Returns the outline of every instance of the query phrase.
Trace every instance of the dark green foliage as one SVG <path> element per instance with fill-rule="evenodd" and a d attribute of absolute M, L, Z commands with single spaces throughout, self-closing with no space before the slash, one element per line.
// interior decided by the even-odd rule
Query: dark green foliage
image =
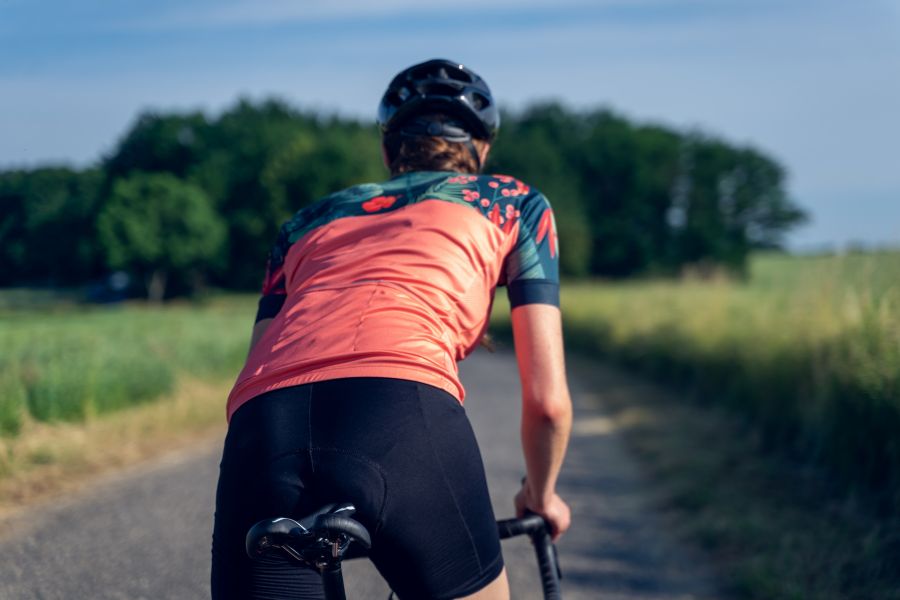
<path fill-rule="evenodd" d="M 785 172 L 781 166 L 752 149 L 730 147 L 722 142 L 694 135 L 684 139 L 683 148 L 688 176 L 684 210 L 686 218 L 676 241 L 680 262 L 696 262 L 711 259 L 742 271 L 750 249 L 778 247 L 783 232 L 804 221 L 805 215 L 787 199 L 784 187 Z"/>
<path fill-rule="evenodd" d="M 222 286 L 250 289 L 259 287 L 266 257 L 281 224 L 300 208 L 324 195 L 354 184 L 386 178 L 386 171 L 381 167 L 378 140 L 374 127 L 366 128 L 353 121 L 334 119 L 326 121 L 313 114 L 297 112 L 281 102 L 270 101 L 257 106 L 244 101 L 221 116 L 214 124 L 210 143 L 213 150 L 207 158 L 192 174 L 192 178 L 215 198 L 220 211 L 226 216 L 229 226 L 229 252 L 226 262 L 228 269 L 217 282 Z"/>
<path fill-rule="evenodd" d="M 199 276 L 219 259 L 225 236 L 225 223 L 214 209 L 205 193 L 198 187 L 185 183 L 171 175 L 137 173 L 114 184 L 109 198 L 98 217 L 98 235 L 111 268 L 131 271 L 146 279 L 149 297 L 154 300 L 162 300 L 168 277 L 179 277 L 184 280 L 193 276 Z"/>
<path fill-rule="evenodd" d="M 606 110 L 575 114 L 555 104 L 535 106 L 518 116 L 506 116 L 504 130 L 495 148 L 490 165 L 535 183 L 551 198 L 558 217 L 564 273 L 578 275 L 586 272 L 607 277 L 672 271 L 698 263 L 712 263 L 742 272 L 748 253 L 754 248 L 778 246 L 784 233 L 804 220 L 805 215 L 786 198 L 784 169 L 754 149 L 740 148 L 692 133 L 683 134 L 660 126 L 636 125 Z"/>
<path fill-rule="evenodd" d="M 0 173 L 0 285 L 85 282 L 109 269 L 127 269 L 133 276 L 158 282 L 165 272 L 174 294 L 193 291 L 201 279 L 226 288 L 251 289 L 258 287 L 267 253 L 281 223 L 297 210 L 323 196 L 353 184 L 385 179 L 376 127 L 358 121 L 299 111 L 276 99 L 257 103 L 243 100 L 213 119 L 201 113 L 169 114 L 147 113 L 139 117 L 98 169 L 81 173 L 62 168 Z M 595 275 L 621 277 L 637 274 L 674 273 L 689 265 L 722 266 L 740 273 L 752 248 L 778 246 L 784 233 L 805 218 L 786 196 L 784 168 L 755 149 L 735 147 L 720 140 L 658 126 L 636 124 L 608 110 L 574 111 L 550 102 L 517 114 L 507 114 L 486 169 L 519 177 L 546 193 L 554 204 L 560 236 L 562 273 L 571 276 Z M 176 225 L 172 215 L 191 205 L 191 221 Z M 214 243 L 221 235 L 223 219 L 227 245 Z M 171 256 L 161 258 L 161 243 Z M 122 216 L 126 203 L 131 216 Z M 146 182 L 138 187 L 135 176 Z"/>
<path fill-rule="evenodd" d="M 0 273 L 0 285 L 27 284 L 44 284 L 67 285 L 84 282 L 101 271 L 101 254 L 92 234 L 97 213 L 102 173 L 94 168 L 80 172 L 65 168 L 43 168 L 30 171 L 16 171 L 0 172 Z"/>
<path fill-rule="evenodd" d="M 514 175 L 537 187 L 551 199 L 559 232 L 561 269 L 565 275 L 585 276 L 590 270 L 592 237 L 591 224 L 588 220 L 589 210 L 582 189 L 581 175 L 570 151 L 573 133 L 579 131 L 576 115 L 565 112 L 556 105 L 535 106 L 519 117 L 505 114 L 503 130 L 490 155 L 486 170 Z"/>
<path fill-rule="evenodd" d="M 381 164 L 378 137 L 374 127 L 365 127 L 354 121 L 322 118 L 316 114 L 300 112 L 279 101 L 272 100 L 258 104 L 242 101 L 212 121 L 200 115 L 175 116 L 149 115 L 142 116 L 105 163 L 109 177 L 120 177 L 136 171 L 170 173 L 201 187 L 212 200 L 217 211 L 227 220 L 228 242 L 218 267 L 208 269 L 207 274 L 219 286 L 235 288 L 257 288 L 266 256 L 281 223 L 305 205 L 324 195 L 350 185 L 385 178 L 385 171 Z"/>
<path fill-rule="evenodd" d="M 272 101 L 256 106 L 244 101 L 224 114 L 215 122 L 210 141 L 211 152 L 192 174 L 192 178 L 214 198 L 220 213 L 227 217 L 229 245 L 226 260 L 228 271 L 216 282 L 226 287 L 251 288 L 258 287 L 266 255 L 280 225 L 294 210 L 280 198 L 273 198 L 263 183 L 263 174 L 269 162 L 299 135 L 312 133 L 314 122 L 311 118 L 299 115 L 284 104 Z"/>
<path fill-rule="evenodd" d="M 180 178 L 185 178 L 189 172 L 208 156 L 210 150 L 208 146 L 211 128 L 205 116 L 199 113 L 192 113 L 185 115 L 163 115 L 155 113 L 145 113 L 140 116 L 132 127 L 120 141 L 112 154 L 104 160 L 103 168 L 110 180 L 125 177 L 136 171 L 169 173 Z"/>

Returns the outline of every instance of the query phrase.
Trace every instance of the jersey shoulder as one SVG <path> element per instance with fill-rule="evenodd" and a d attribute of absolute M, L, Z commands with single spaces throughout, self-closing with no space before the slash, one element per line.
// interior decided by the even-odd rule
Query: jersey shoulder
<path fill-rule="evenodd" d="M 518 179 L 507 175 L 496 174 L 471 175 L 467 174 L 451 174 L 442 180 L 436 183 L 423 193 L 422 199 L 440 199 L 461 204 L 469 205 L 478 210 L 495 225 L 507 232 L 511 231 L 516 224 L 533 212 L 536 206 L 549 207 L 549 202 L 538 190 Z"/>
<path fill-rule="evenodd" d="M 291 244 L 312 230 L 342 217 L 376 215 L 428 200 L 440 200 L 461 205 L 468 205 L 479 211 L 495 225 L 508 232 L 521 220 L 524 229 L 531 229 L 535 214 L 549 208 L 549 202 L 539 191 L 518 179 L 503 174 L 475 175 L 446 172 L 416 172 L 402 175 L 383 182 L 356 185 L 331 194 L 300 210 L 283 226 L 280 237 L 283 244 Z"/>

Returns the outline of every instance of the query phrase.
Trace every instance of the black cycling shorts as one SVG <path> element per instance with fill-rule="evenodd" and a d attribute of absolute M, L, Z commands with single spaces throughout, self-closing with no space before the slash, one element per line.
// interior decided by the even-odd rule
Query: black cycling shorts
<path fill-rule="evenodd" d="M 358 511 L 355 517 L 371 531 L 373 543 L 370 559 L 401 600 L 448 599 L 473 594 L 496 578 L 504 565 L 479 449 L 462 405 L 448 393 L 428 385 L 404 380 L 379 378 L 350 378 L 313 383 L 269 392 L 246 403 L 233 414 L 225 443 L 217 492 L 212 551 L 212 595 L 215 600 L 230 598 L 324 598 L 318 574 L 280 556 L 252 562 L 245 554 L 245 537 L 250 526 L 262 519 L 281 516 L 300 518 L 331 502 L 353 502 Z"/>

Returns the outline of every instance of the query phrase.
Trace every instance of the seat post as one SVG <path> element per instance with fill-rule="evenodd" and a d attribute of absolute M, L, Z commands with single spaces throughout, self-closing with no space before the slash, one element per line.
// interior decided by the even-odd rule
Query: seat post
<path fill-rule="evenodd" d="M 346 600 L 346 596 L 345 591 L 340 558 L 328 563 L 321 571 L 326 600 Z"/>

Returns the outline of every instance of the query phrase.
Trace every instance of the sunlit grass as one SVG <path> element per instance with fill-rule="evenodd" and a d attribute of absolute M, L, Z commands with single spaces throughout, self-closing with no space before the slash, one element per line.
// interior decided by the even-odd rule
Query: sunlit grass
<path fill-rule="evenodd" d="M 43 497 L 78 487 L 84 480 L 107 469 L 128 465 L 207 437 L 206 433 L 224 431 L 226 395 L 246 353 L 255 300 L 252 296 L 229 296 L 199 302 L 152 306 L 141 304 L 87 308 L 70 301 L 55 303 L 47 296 L 35 305 L 24 290 L 0 299 L 0 452 L 0 516 Z"/>
<path fill-rule="evenodd" d="M 618 390 L 601 390 L 618 426 L 647 469 L 660 503 L 674 521 L 674 529 L 706 551 L 719 569 L 729 591 L 739 598 L 772 600 L 860 598 L 899 598 L 900 548 L 900 342 L 900 253 L 804 258 L 774 255 L 754 257 L 748 281 L 668 281 L 565 283 L 562 299 L 567 345 L 591 357 L 600 356 L 653 377 L 678 394 L 654 392 L 651 385 L 622 395 Z M 508 329 L 508 313 L 500 296 L 494 321 L 496 329 Z M 642 418 L 627 424 L 622 417 L 638 413 Z M 696 402 L 678 402 L 687 395 Z"/>
<path fill-rule="evenodd" d="M 625 283 L 596 282 L 564 284 L 562 301 L 568 345 L 607 358 L 694 392 L 700 402 L 728 406 L 758 425 L 766 443 L 830 465 L 849 482 L 890 491 L 900 487 L 900 336 L 900 253 L 801 258 L 767 254 L 754 258 L 748 281 L 649 281 Z"/>
<path fill-rule="evenodd" d="M 179 304 L 162 307 L 149 307 L 140 304 L 101 309 L 76 309 L 48 311 L 8 310 L 0 315 L 0 420 L 0 436 L 16 435 L 28 421 L 47 422 L 83 422 L 97 415 L 148 402 L 172 392 L 181 373 L 202 378 L 233 378 L 246 352 L 253 311 L 252 298 L 230 297 L 197 304 Z"/>

